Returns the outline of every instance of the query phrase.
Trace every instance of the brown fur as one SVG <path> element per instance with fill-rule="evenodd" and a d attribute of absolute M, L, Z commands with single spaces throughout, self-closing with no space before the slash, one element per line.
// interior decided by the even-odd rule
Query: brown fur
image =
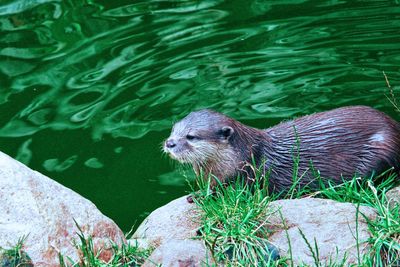
<path fill-rule="evenodd" d="M 400 124 L 383 113 L 371 108 L 363 106 L 351 106 L 306 116 L 290 121 L 281 123 L 268 129 L 261 130 L 246 126 L 237 121 L 217 112 L 205 110 L 190 113 L 187 117 L 175 124 L 170 137 L 166 142 L 164 150 L 177 160 L 192 164 L 196 172 L 203 170 L 205 175 L 212 174 L 222 181 L 230 180 L 240 174 L 251 179 L 253 174 L 247 166 L 254 159 L 258 165 L 264 164 L 265 170 L 271 170 L 269 181 L 271 190 L 279 191 L 285 191 L 292 185 L 293 169 L 293 159 L 298 154 L 300 160 L 298 174 L 301 178 L 300 185 L 308 185 L 312 187 L 316 185 L 315 177 L 311 169 L 311 161 L 314 171 L 319 171 L 322 178 L 338 183 L 355 175 L 366 176 L 374 172 L 380 173 L 392 167 L 399 173 L 400 161 Z"/>

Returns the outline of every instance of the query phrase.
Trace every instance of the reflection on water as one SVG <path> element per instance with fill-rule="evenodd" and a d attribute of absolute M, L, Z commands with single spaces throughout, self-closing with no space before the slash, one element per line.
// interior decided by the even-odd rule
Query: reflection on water
<path fill-rule="evenodd" d="M 193 110 L 206 107 L 221 111 L 259 127 L 267 127 L 282 119 L 351 104 L 365 104 L 379 108 L 394 115 L 390 104 L 384 96 L 387 90 L 382 71 L 387 74 L 396 92 L 400 79 L 400 16 L 399 1 L 345 1 L 341 0 L 309 1 L 304 0 L 252 1 L 195 0 L 185 1 L 98 1 L 78 0 L 59 1 L 53 0 L 7 0 L 0 5 L 0 149 L 88 197 L 125 229 L 129 229 L 138 216 L 183 193 L 182 178 L 174 178 L 173 167 L 161 155 L 160 146 L 173 122 Z"/>

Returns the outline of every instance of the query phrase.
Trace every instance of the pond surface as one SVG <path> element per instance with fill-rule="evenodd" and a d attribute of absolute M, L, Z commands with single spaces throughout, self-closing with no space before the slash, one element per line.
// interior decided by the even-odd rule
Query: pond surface
<path fill-rule="evenodd" d="M 161 153 L 161 143 L 168 136 L 172 123 L 191 111 L 203 108 L 211 108 L 225 113 L 250 125 L 264 128 L 293 117 L 347 105 L 360 104 L 375 107 L 399 119 L 387 97 L 390 93 L 384 76 L 385 72 L 395 95 L 400 87 L 400 4 L 398 0 L 348 0 L 277 0 L 273 1 L 253 0 L 142 1 L 72 0 L 2 0 L 0 6 L 0 150 L 72 189 L 95 203 L 103 213 L 115 220 L 126 231 L 139 224 L 150 211 L 185 193 L 190 189 L 184 178 L 189 175 Z"/>

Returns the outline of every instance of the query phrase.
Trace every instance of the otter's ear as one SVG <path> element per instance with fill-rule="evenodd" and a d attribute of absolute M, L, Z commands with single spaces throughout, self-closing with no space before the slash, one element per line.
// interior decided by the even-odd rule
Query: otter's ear
<path fill-rule="evenodd" d="M 220 135 L 222 139 L 227 140 L 231 137 L 234 132 L 233 128 L 229 126 L 223 126 L 219 131 L 219 135 Z"/>

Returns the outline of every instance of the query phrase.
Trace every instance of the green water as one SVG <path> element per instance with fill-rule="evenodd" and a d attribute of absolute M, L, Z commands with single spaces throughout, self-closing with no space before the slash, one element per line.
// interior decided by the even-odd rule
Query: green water
<path fill-rule="evenodd" d="M 400 85 L 400 1 L 354 0 L 290 0 L 237 0 L 169 1 L 25 0 L 13 1 L 1 0 L 0 5 L 0 150 L 14 157 L 93 201 L 103 213 L 115 220 L 125 231 L 138 224 L 150 211 L 187 192 L 188 188 L 181 173 L 161 151 L 161 143 L 168 135 L 172 123 L 192 110 L 208 107 L 223 112 L 254 126 L 267 127 L 289 118 L 351 104 L 364 104 L 380 109 L 399 119 L 385 95 L 390 94 L 382 71 L 387 75 L 395 94 Z"/>

